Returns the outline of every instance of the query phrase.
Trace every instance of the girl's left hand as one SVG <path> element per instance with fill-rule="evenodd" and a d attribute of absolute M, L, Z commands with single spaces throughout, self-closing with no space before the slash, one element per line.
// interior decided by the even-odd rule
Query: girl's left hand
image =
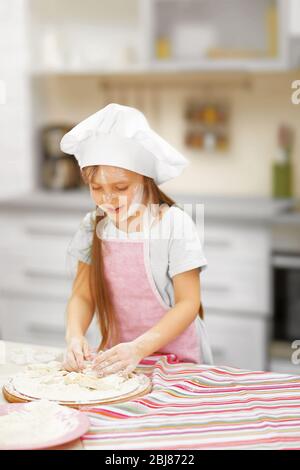
<path fill-rule="evenodd" d="M 140 351 L 134 342 L 128 342 L 124 343 L 119 343 L 118 345 L 114 346 L 106 351 L 97 354 L 97 355 L 94 359 L 93 369 L 97 372 L 98 376 L 103 376 L 121 371 L 126 374 L 132 372 L 143 358 Z"/>

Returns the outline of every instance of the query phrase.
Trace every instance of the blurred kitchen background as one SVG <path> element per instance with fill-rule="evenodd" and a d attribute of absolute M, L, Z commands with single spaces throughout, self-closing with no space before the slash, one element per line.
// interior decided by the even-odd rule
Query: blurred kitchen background
<path fill-rule="evenodd" d="M 204 229 L 199 225 L 209 268 L 201 275 L 202 295 L 206 321 L 216 364 L 259 370 L 300 373 L 300 365 L 292 357 L 300 347 L 300 35 L 300 0 L 84 0 L 0 0 L 0 223 L 1 227 L 0 250 L 0 339 L 53 346 L 64 346 L 66 302 L 70 294 L 73 271 L 67 256 L 67 248 L 83 216 L 94 207 L 87 188 L 82 183 L 75 158 L 60 153 L 59 142 L 63 134 L 81 120 L 112 101 L 137 107 L 145 113 L 151 126 L 189 159 L 190 165 L 180 177 L 162 185 L 162 189 L 181 203 L 204 204 Z M 97 325 L 93 324 L 88 333 L 91 343 L 98 344 Z"/>

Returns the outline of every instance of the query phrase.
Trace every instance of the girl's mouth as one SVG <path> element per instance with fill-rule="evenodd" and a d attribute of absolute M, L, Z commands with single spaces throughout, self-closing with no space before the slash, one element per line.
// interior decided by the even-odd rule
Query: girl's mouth
<path fill-rule="evenodd" d="M 117 213 L 121 210 L 123 206 L 119 206 L 118 208 L 112 209 L 109 208 L 108 210 L 113 213 Z"/>

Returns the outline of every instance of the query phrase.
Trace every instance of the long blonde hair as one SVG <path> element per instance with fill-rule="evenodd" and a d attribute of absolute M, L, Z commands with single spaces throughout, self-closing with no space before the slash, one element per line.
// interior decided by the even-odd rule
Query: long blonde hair
<path fill-rule="evenodd" d="M 111 338 L 113 344 L 118 344 L 119 340 L 119 330 L 113 306 L 108 291 L 104 274 L 104 270 L 102 254 L 102 247 L 101 238 L 97 235 L 96 230 L 97 225 L 106 215 L 100 215 L 96 213 L 91 252 L 91 265 L 89 282 L 91 294 L 92 295 L 96 311 L 98 323 L 100 327 L 102 339 L 97 351 L 104 349 Z M 159 205 L 166 204 L 169 206 L 176 205 L 175 201 L 160 190 L 152 178 L 144 176 L 144 187 L 147 200 Z M 98 168 L 98 164 L 81 168 L 81 173 L 84 183 L 88 184 L 92 182 Z M 201 301 L 199 311 L 199 315 L 203 320 L 204 316 L 203 306 Z"/>

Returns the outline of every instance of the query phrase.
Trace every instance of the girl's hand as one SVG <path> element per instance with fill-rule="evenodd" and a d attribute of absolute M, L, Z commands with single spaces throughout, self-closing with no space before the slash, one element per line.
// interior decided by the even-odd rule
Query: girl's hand
<path fill-rule="evenodd" d="M 75 371 L 77 372 L 83 369 L 84 365 L 84 360 L 92 360 L 93 356 L 86 339 L 84 336 L 79 336 L 77 337 L 73 337 L 69 340 L 67 344 L 67 348 L 64 355 L 63 366 L 67 371 Z"/>
<path fill-rule="evenodd" d="M 143 358 L 139 349 L 133 341 L 132 342 L 120 343 L 104 352 L 100 352 L 94 359 L 93 369 L 97 372 L 98 376 L 103 376 L 121 371 L 126 374 L 132 372 Z"/>

